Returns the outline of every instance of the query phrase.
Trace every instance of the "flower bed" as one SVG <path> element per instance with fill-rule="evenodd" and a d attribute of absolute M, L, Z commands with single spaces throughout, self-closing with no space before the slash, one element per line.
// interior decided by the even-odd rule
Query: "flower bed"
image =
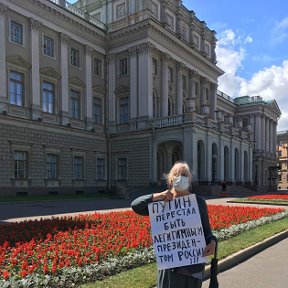
<path fill-rule="evenodd" d="M 149 217 L 142 217 L 131 211 L 115 212 L 101 214 L 97 213 L 90 215 L 80 215 L 76 217 L 66 217 L 47 220 L 32 221 L 0 225 L 0 287 L 22 287 L 19 283 L 25 283 L 26 287 L 54 287 L 56 282 L 58 287 L 71 287 L 76 283 L 94 279 L 99 279 L 111 274 L 154 260 L 150 230 Z M 234 232 L 230 234 L 235 236 L 235 226 L 261 219 L 271 219 L 279 214 L 278 218 L 287 216 L 283 209 L 242 207 L 215 205 L 208 205 L 211 226 L 220 239 L 228 238 L 230 229 Z M 221 236 L 222 229 L 225 235 Z M 262 220 L 258 225 L 264 224 Z"/>

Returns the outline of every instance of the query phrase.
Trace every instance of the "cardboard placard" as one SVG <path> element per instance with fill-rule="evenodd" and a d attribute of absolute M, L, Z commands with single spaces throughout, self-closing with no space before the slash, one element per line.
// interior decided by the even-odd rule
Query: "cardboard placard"
<path fill-rule="evenodd" d="M 159 270 L 172 268 L 207 262 L 207 257 L 203 256 L 203 254 L 206 244 L 198 206 L 195 194 L 192 194 L 187 196 L 179 197 L 167 202 L 162 201 L 154 202 L 148 205 L 150 220 L 151 224 L 154 252 L 156 256 L 157 265 Z"/>

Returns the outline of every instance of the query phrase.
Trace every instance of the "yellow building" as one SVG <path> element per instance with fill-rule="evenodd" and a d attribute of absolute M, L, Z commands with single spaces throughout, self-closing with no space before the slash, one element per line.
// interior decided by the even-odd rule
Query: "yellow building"
<path fill-rule="evenodd" d="M 277 133 L 277 143 L 278 163 L 278 189 L 288 189 L 288 138 L 288 132 L 287 130 L 285 131 L 281 131 Z"/>

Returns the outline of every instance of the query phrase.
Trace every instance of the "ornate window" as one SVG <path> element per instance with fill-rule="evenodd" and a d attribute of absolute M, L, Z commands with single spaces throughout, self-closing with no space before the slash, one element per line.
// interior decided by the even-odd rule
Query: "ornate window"
<path fill-rule="evenodd" d="M 14 152 L 14 178 L 17 179 L 26 179 L 28 176 L 28 153 L 25 151 L 21 151 L 17 150 L 15 151 Z"/>
<path fill-rule="evenodd" d="M 46 161 L 46 167 L 47 179 L 51 180 L 52 179 L 58 179 L 59 175 L 58 168 L 58 155 L 56 154 L 47 154 Z"/>
<path fill-rule="evenodd" d="M 16 71 L 10 70 L 9 77 L 9 98 L 10 104 L 16 105 L 19 106 L 24 106 L 24 76 L 23 74 Z"/>
<path fill-rule="evenodd" d="M 54 39 L 48 36 L 44 35 L 43 38 L 43 54 L 50 57 L 54 57 Z"/>
<path fill-rule="evenodd" d="M 94 120 L 96 124 L 102 124 L 102 107 L 103 107 L 102 103 L 102 99 L 97 97 L 94 97 L 93 102 L 93 110 Z"/>
<path fill-rule="evenodd" d="M 94 74 L 101 77 L 102 75 L 102 61 L 100 59 L 96 58 L 94 58 Z"/>
<path fill-rule="evenodd" d="M 96 179 L 99 180 L 105 180 L 105 160 L 106 159 L 98 157 L 100 158 L 96 158 Z"/>
<path fill-rule="evenodd" d="M 76 119 L 80 119 L 81 114 L 80 109 L 81 109 L 80 100 L 80 92 L 76 90 L 72 89 L 70 91 L 70 109 L 72 118 Z"/>
<path fill-rule="evenodd" d="M 127 158 L 118 158 L 117 168 L 118 172 L 118 180 L 127 180 Z"/>
<path fill-rule="evenodd" d="M 119 75 L 122 76 L 127 75 L 128 73 L 128 62 L 127 58 L 122 58 L 121 60 L 120 58 L 119 65 Z"/>
<path fill-rule="evenodd" d="M 79 50 L 72 48 L 71 47 L 70 56 L 70 63 L 71 65 L 76 67 L 80 67 L 80 55 Z"/>
<path fill-rule="evenodd" d="M 73 167 L 73 176 L 74 180 L 84 180 L 84 158 L 80 156 L 74 156 Z"/>
<path fill-rule="evenodd" d="M 129 105 L 128 101 L 128 97 L 123 97 L 119 99 L 119 124 L 128 123 L 128 116 L 129 118 L 128 109 Z"/>
<path fill-rule="evenodd" d="M 43 81 L 42 86 L 42 106 L 43 112 L 54 113 L 54 109 L 55 105 L 54 106 L 55 98 L 55 85 L 52 83 L 45 81 Z"/>
<path fill-rule="evenodd" d="M 18 44 L 23 45 L 23 25 L 13 20 L 11 20 L 10 23 L 10 41 Z"/>

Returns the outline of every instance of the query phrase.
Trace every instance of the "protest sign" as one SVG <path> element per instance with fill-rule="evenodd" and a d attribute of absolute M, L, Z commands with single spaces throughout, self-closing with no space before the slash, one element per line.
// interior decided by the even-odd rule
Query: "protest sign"
<path fill-rule="evenodd" d="M 160 270 L 195 264 L 204 263 L 208 260 L 203 254 L 206 244 L 198 206 L 195 194 L 192 194 L 187 196 L 179 197 L 167 202 L 162 201 L 154 202 L 148 205 L 151 226 L 154 250 L 156 257 L 157 265 Z"/>

